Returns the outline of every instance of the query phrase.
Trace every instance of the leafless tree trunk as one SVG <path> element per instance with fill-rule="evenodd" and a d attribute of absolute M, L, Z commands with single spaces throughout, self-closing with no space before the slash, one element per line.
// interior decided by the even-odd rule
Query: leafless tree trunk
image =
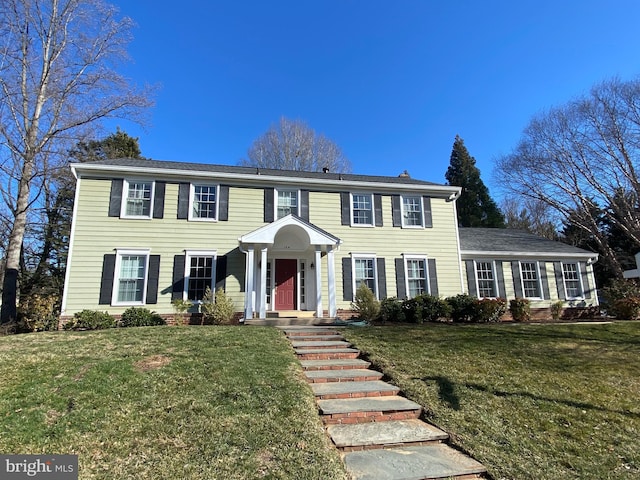
<path fill-rule="evenodd" d="M 125 79 L 113 70 L 113 66 L 126 58 L 126 45 L 130 39 L 131 19 L 119 19 L 115 8 L 99 0 L 4 0 L 0 5 L 0 36 L 3 50 L 0 54 L 0 148 L 3 197 L 13 215 L 6 251 L 6 267 L 3 287 L 0 323 L 10 323 L 16 319 L 16 299 L 21 252 L 30 212 L 39 196 L 40 186 L 52 169 L 58 166 L 70 143 L 79 140 L 84 129 L 107 117 L 136 118 L 143 108 L 150 105 L 148 90 L 134 90 Z"/>

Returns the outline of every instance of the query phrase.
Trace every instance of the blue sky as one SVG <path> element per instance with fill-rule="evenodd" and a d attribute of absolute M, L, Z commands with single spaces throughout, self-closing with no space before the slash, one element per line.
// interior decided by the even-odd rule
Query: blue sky
<path fill-rule="evenodd" d="M 395 176 L 405 169 L 415 178 L 443 183 L 456 133 L 464 139 L 494 197 L 499 195 L 492 175 L 494 160 L 514 148 L 522 131 L 534 114 L 565 102 L 589 90 L 592 85 L 615 76 L 629 80 L 640 74 L 640 3 L 636 0 L 583 1 L 447 0 L 369 0 L 223 1 L 111 0 L 138 24 L 129 51 L 133 61 L 123 72 L 136 83 L 159 84 L 149 125 L 143 129 L 123 121 L 116 122 L 122 129 L 139 138 L 143 155 L 156 159 L 235 165 L 245 154 L 251 143 L 281 117 L 306 121 L 310 127 L 337 142 L 352 163 L 354 173 Z"/>

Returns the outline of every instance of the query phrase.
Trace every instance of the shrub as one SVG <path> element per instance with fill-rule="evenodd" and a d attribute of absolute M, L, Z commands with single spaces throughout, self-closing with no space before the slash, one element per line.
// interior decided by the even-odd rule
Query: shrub
<path fill-rule="evenodd" d="M 351 306 L 358 314 L 358 318 L 365 320 L 374 320 L 379 317 L 380 309 L 380 302 L 376 299 L 374 294 L 365 283 L 361 283 L 356 290 L 355 299 Z"/>
<path fill-rule="evenodd" d="M 614 279 L 607 287 L 603 288 L 602 293 L 604 301 L 604 307 L 609 315 L 615 316 L 617 318 L 629 318 L 629 302 L 620 302 L 620 300 L 635 298 L 640 298 L 640 286 L 636 281 L 628 279 Z M 617 308 L 621 308 L 620 312 Z"/>
<path fill-rule="evenodd" d="M 476 303 L 473 314 L 472 321 L 483 323 L 490 322 L 498 322 L 502 316 L 506 313 L 507 307 L 506 300 L 501 298 L 490 299 L 489 297 L 484 299 L 476 300 Z"/>
<path fill-rule="evenodd" d="M 118 324 L 119 327 L 131 327 L 152 326 L 165 325 L 166 323 L 160 315 L 145 308 L 134 307 L 130 307 L 122 314 Z"/>
<path fill-rule="evenodd" d="M 214 295 L 211 289 L 207 287 L 203 298 L 203 302 L 201 305 L 202 323 L 215 324 L 229 324 L 233 320 L 235 313 L 235 306 L 232 300 L 225 292 L 222 288 L 218 288 Z"/>
<path fill-rule="evenodd" d="M 561 317 L 564 306 L 564 302 L 561 300 L 559 300 L 551 304 L 550 309 L 553 321 L 558 321 Z"/>
<path fill-rule="evenodd" d="M 106 312 L 101 312 L 93 310 L 82 310 L 81 312 L 77 312 L 72 319 L 67 322 L 64 326 L 64 330 L 96 330 L 112 328 L 116 327 L 116 320 L 111 315 Z"/>
<path fill-rule="evenodd" d="M 514 321 L 522 321 L 522 322 L 530 320 L 530 301 L 527 299 L 521 298 L 511 299 L 509 309 L 511 314 Z"/>
<path fill-rule="evenodd" d="M 461 294 L 447 298 L 446 301 L 449 305 L 451 309 L 451 317 L 454 322 L 469 322 L 478 317 L 476 311 L 477 300 L 475 297 L 465 294 Z"/>
<path fill-rule="evenodd" d="M 18 323 L 27 331 L 44 331 L 57 330 L 59 318 L 58 313 L 58 308 L 59 296 L 54 294 L 47 295 L 33 294 L 26 297 L 21 298 L 18 308 Z"/>
<path fill-rule="evenodd" d="M 380 306 L 380 315 L 381 319 L 385 322 L 401 322 L 405 321 L 405 313 L 403 309 L 403 302 L 396 297 L 389 297 L 382 300 Z"/>
<path fill-rule="evenodd" d="M 442 318 L 448 318 L 451 314 L 451 307 L 445 300 L 440 298 L 440 297 L 428 294 L 422 294 L 415 297 L 421 306 L 421 310 L 422 320 L 429 321 L 436 321 Z"/>
<path fill-rule="evenodd" d="M 621 319 L 636 320 L 640 315 L 640 297 L 630 297 L 628 298 L 622 298 L 615 301 L 613 305 L 613 310 L 615 313 L 616 318 Z"/>
<path fill-rule="evenodd" d="M 180 325 L 184 323 L 183 321 L 185 314 L 194 304 L 188 300 L 178 299 L 172 301 L 172 306 L 175 312 L 173 317 L 175 325 Z"/>

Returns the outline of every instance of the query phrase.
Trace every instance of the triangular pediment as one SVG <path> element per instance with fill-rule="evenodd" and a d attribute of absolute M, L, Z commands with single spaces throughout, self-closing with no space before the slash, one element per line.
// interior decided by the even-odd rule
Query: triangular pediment
<path fill-rule="evenodd" d="M 241 245 L 254 244 L 261 244 L 274 245 L 278 233 L 291 231 L 294 235 L 303 237 L 302 233 L 306 234 L 304 240 L 307 240 L 309 245 L 326 245 L 337 246 L 341 243 L 340 239 L 320 228 L 296 215 L 290 214 L 269 224 L 259 228 L 242 236 L 238 239 Z"/>

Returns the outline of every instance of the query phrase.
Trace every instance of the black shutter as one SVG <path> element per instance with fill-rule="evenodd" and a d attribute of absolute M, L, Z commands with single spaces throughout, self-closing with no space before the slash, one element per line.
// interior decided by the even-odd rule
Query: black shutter
<path fill-rule="evenodd" d="M 340 192 L 341 204 L 341 225 L 351 225 L 350 218 L 351 215 L 350 210 L 350 194 L 347 192 Z"/>
<path fill-rule="evenodd" d="M 498 296 L 505 299 L 507 298 L 506 287 L 504 277 L 503 262 L 499 260 L 495 262 L 496 268 L 496 272 L 498 287 Z"/>
<path fill-rule="evenodd" d="M 149 267 L 147 284 L 146 301 L 147 304 L 157 304 L 158 292 L 159 273 L 160 265 L 160 255 L 150 255 L 149 260 Z"/>
<path fill-rule="evenodd" d="M 352 276 L 352 265 L 350 257 L 342 257 L 342 267 L 343 289 L 343 301 L 353 301 Z"/>
<path fill-rule="evenodd" d="M 113 179 L 111 185 L 110 198 L 108 212 L 108 217 L 120 217 L 123 189 L 123 179 Z"/>
<path fill-rule="evenodd" d="M 179 219 L 188 219 L 189 206 L 190 183 L 180 183 L 179 186 L 178 200 L 177 217 Z"/>
<path fill-rule="evenodd" d="M 270 223 L 274 221 L 274 198 L 275 192 L 274 188 L 264 188 L 264 222 Z"/>
<path fill-rule="evenodd" d="M 229 194 L 229 186 L 221 185 L 219 188 L 219 203 L 218 210 L 219 221 L 228 221 Z"/>
<path fill-rule="evenodd" d="M 215 290 L 221 287 L 224 291 L 226 287 L 227 263 L 227 255 L 217 256 L 216 263 L 216 267 Z"/>
<path fill-rule="evenodd" d="M 309 221 L 309 190 L 300 190 L 300 217 L 304 220 Z"/>
<path fill-rule="evenodd" d="M 433 228 L 432 217 L 431 202 L 431 198 L 427 196 L 423 196 L 422 201 L 423 199 L 423 203 L 424 227 L 427 228 Z"/>
<path fill-rule="evenodd" d="M 185 255 L 175 255 L 173 265 L 173 273 L 172 296 L 172 300 L 180 300 L 183 298 L 184 286 L 185 259 Z"/>
<path fill-rule="evenodd" d="M 158 219 L 163 219 L 164 209 L 165 194 L 166 186 L 166 182 L 161 182 L 155 181 L 154 197 L 153 218 Z"/>
<path fill-rule="evenodd" d="M 378 298 L 381 300 L 387 297 L 386 277 L 385 258 L 377 258 L 377 270 L 378 292 Z"/>
<path fill-rule="evenodd" d="M 103 261 L 102 272 L 98 304 L 111 304 L 115 271 L 116 255 L 114 254 L 104 254 Z"/>
<path fill-rule="evenodd" d="M 434 296 L 438 296 L 439 295 L 437 278 L 436 261 L 433 257 L 428 260 L 428 272 L 429 278 L 430 294 Z"/>
<path fill-rule="evenodd" d="M 401 199 L 400 195 L 392 195 L 392 225 L 395 227 L 402 227 Z"/>
<path fill-rule="evenodd" d="M 589 281 L 587 271 L 587 266 L 586 262 L 579 262 L 580 269 L 584 291 L 585 298 L 592 299 L 592 290 Z"/>
<path fill-rule="evenodd" d="M 524 296 L 521 280 L 520 271 L 519 261 L 512 261 L 511 263 L 513 283 L 514 283 L 514 289 L 516 298 L 523 298 Z"/>
<path fill-rule="evenodd" d="M 561 300 L 565 300 L 566 296 L 564 284 L 564 279 L 561 262 L 558 261 L 554 262 L 553 261 L 555 278 L 557 289 L 558 298 Z"/>
<path fill-rule="evenodd" d="M 478 297 L 478 292 L 476 286 L 476 277 L 474 264 L 474 260 L 465 260 L 466 270 L 468 289 L 469 295 L 476 297 Z"/>
<path fill-rule="evenodd" d="M 403 300 L 407 297 L 405 281 L 404 258 L 396 258 L 395 261 L 396 285 L 397 287 L 397 299 Z"/>
<path fill-rule="evenodd" d="M 539 262 L 539 266 L 542 286 L 542 290 L 541 295 L 543 300 L 546 299 L 550 299 L 550 292 L 546 268 L 546 262 Z"/>
<path fill-rule="evenodd" d="M 379 194 L 373 194 L 374 204 L 375 227 L 383 227 L 383 219 L 382 200 L 382 196 Z"/>

